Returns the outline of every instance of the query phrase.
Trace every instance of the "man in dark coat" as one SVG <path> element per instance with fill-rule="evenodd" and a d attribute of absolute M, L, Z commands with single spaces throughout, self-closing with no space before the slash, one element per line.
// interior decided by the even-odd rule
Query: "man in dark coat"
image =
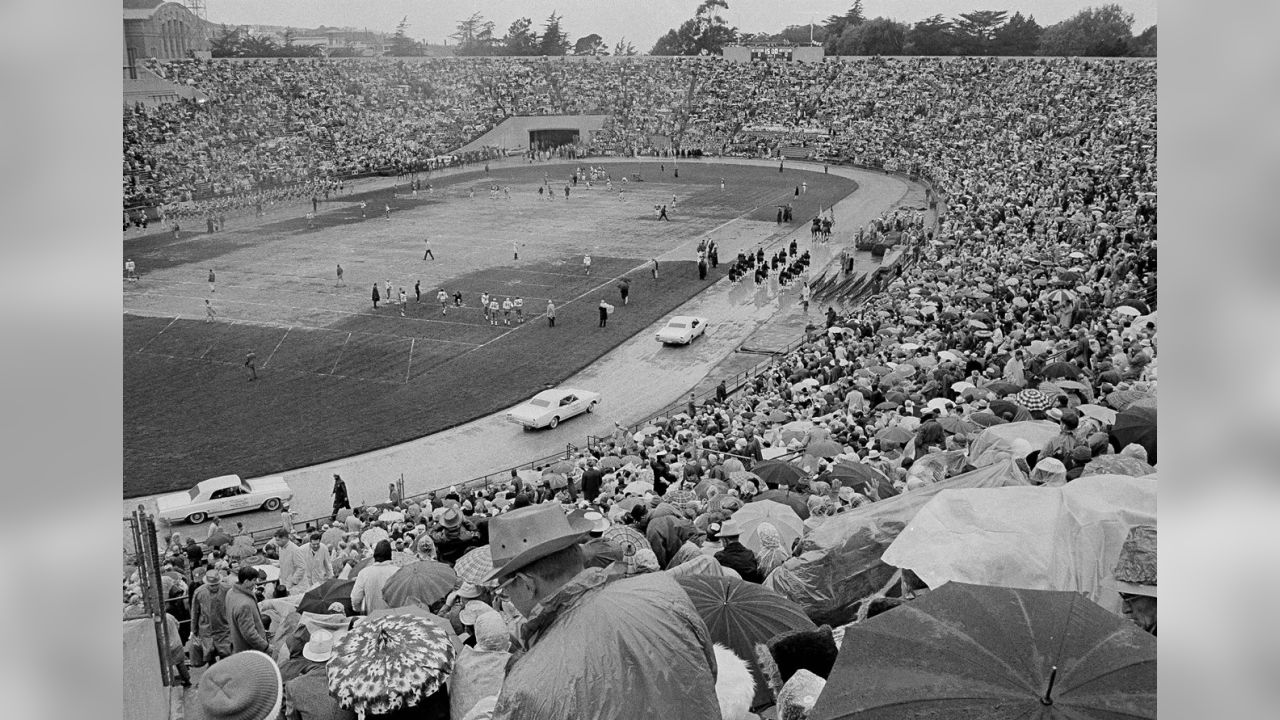
<path fill-rule="evenodd" d="M 737 522 L 731 518 L 722 524 L 716 536 L 722 541 L 724 548 L 713 556 L 722 566 L 735 570 L 745 581 L 759 584 L 763 582 L 764 578 L 759 569 L 757 560 L 753 552 L 740 543 L 741 528 Z"/>
<path fill-rule="evenodd" d="M 268 652 L 269 644 L 255 592 L 260 582 L 259 572 L 255 567 L 247 565 L 239 568 L 237 575 L 237 582 L 227 592 L 225 602 L 228 629 L 233 653 L 249 650 Z"/>
<path fill-rule="evenodd" d="M 927 448 L 934 446 L 941 448 L 945 447 L 945 431 L 937 421 L 939 411 L 935 409 L 926 414 L 916 432 L 916 443 L 917 451 L 921 453 L 928 452 Z"/>
<path fill-rule="evenodd" d="M 584 472 L 581 479 L 582 497 L 593 504 L 599 495 L 603 481 L 604 473 L 598 466 L 596 458 L 588 458 L 588 467 Z"/>

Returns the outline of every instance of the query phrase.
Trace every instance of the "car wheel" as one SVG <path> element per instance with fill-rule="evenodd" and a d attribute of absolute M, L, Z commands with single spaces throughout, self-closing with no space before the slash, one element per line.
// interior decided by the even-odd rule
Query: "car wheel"
<path fill-rule="evenodd" d="M 207 518 L 206 513 L 201 512 L 193 513 L 186 518 L 189 523 L 194 524 L 200 524 L 204 522 Z"/>
<path fill-rule="evenodd" d="M 593 413 L 599 401 L 593 401 L 587 406 L 586 412 Z"/>
<path fill-rule="evenodd" d="M 279 498 L 269 498 L 263 505 L 263 509 L 270 511 L 276 511 L 280 509 L 282 503 Z"/>
<path fill-rule="evenodd" d="M 548 425 L 549 428 L 553 429 L 557 427 L 559 423 L 560 419 L 558 416 L 554 416 L 550 421 Z"/>

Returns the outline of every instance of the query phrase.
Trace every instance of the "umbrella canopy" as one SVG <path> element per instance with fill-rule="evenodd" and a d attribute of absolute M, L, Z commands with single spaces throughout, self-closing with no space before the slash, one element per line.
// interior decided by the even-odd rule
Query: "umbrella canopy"
<path fill-rule="evenodd" d="M 955 416 L 948 416 L 939 418 L 938 422 L 945 432 L 954 434 L 961 433 L 976 433 L 981 431 L 981 425 L 967 421 Z"/>
<path fill-rule="evenodd" d="M 806 519 L 810 516 L 807 501 L 809 495 L 792 491 L 788 489 L 775 489 L 763 492 L 755 496 L 750 502 L 746 503 L 743 507 L 762 502 L 770 501 L 785 505 L 791 508 L 800 518 Z"/>
<path fill-rule="evenodd" d="M 788 462 L 777 460 L 767 460 L 754 465 L 751 472 L 758 476 L 763 482 L 780 486 L 794 487 L 798 485 L 802 479 L 806 477 L 805 471 L 801 468 Z"/>
<path fill-rule="evenodd" d="M 752 703 L 753 707 L 767 703 L 770 699 L 770 692 L 764 676 L 757 664 L 755 647 L 782 633 L 794 630 L 815 629 L 816 625 L 807 617 L 798 605 L 778 593 L 758 585 L 735 578 L 704 575 L 683 575 L 675 578 L 688 595 L 698 613 L 706 624 L 713 641 L 728 647 L 748 663 L 755 679 L 756 693 Z"/>
<path fill-rule="evenodd" d="M 988 383 L 982 387 L 1001 397 L 1012 394 L 1018 393 L 1021 389 L 1018 385 L 1002 380 L 997 380 Z"/>
<path fill-rule="evenodd" d="M 1120 455 L 1102 455 L 1088 462 L 1082 473 L 1082 477 L 1096 475 L 1123 475 L 1135 477 L 1143 477 L 1155 473 L 1156 469 L 1152 466 L 1136 458 Z"/>
<path fill-rule="evenodd" d="M 327 668 L 329 692 L 343 709 L 351 710 L 360 715 L 384 715 L 403 708 L 414 707 L 439 690 L 452 672 L 455 652 L 448 634 L 431 619 L 408 613 L 376 617 L 362 622 L 337 642 Z"/>
<path fill-rule="evenodd" d="M 771 423 L 781 423 L 789 421 L 792 417 L 784 411 L 777 409 L 772 409 L 765 416 L 765 420 Z"/>
<path fill-rule="evenodd" d="M 734 486 L 740 486 L 748 482 L 756 484 L 757 489 L 761 488 L 764 484 L 761 478 L 753 472 L 747 471 L 733 471 L 728 474 L 728 480 Z M 695 487 L 695 492 L 700 498 L 705 499 L 708 487 L 719 484 L 709 480 L 704 480 Z"/>
<path fill-rule="evenodd" d="M 1139 299 L 1133 298 L 1129 298 L 1120 301 L 1116 307 L 1125 306 L 1138 310 L 1138 315 L 1146 315 L 1151 313 L 1149 305 L 1145 302 Z"/>
<path fill-rule="evenodd" d="M 604 531 L 603 539 L 610 541 L 625 550 L 626 545 L 630 545 L 638 551 L 644 549 L 652 550 L 652 547 L 644 535 L 634 528 L 626 525 L 614 524 Z"/>
<path fill-rule="evenodd" d="M 876 438 L 880 440 L 902 444 L 904 445 L 909 442 L 914 438 L 914 434 L 908 430 L 898 425 L 893 425 L 876 432 Z"/>
<path fill-rule="evenodd" d="M 465 582 L 475 585 L 484 585 L 487 575 L 494 570 L 489 544 L 468 551 L 455 562 L 453 569 L 459 579 Z"/>
<path fill-rule="evenodd" d="M 1005 419 L 996 416 L 990 413 L 982 412 L 971 415 L 969 419 L 971 422 L 984 428 L 1007 423 Z"/>
<path fill-rule="evenodd" d="M 1036 389 L 1024 389 L 1013 395 L 1011 399 L 1014 403 L 1023 407 L 1030 411 L 1047 410 L 1052 406 L 1052 400 L 1049 395 Z"/>
<path fill-rule="evenodd" d="M 1105 398 L 1105 402 L 1117 411 L 1122 411 L 1128 409 L 1135 401 L 1146 398 L 1151 397 L 1148 393 L 1144 393 L 1134 390 L 1122 390 L 1109 393 Z"/>
<path fill-rule="evenodd" d="M 999 588 L 951 582 L 916 600 L 846 629 L 843 647 L 857 651 L 841 652 L 811 713 L 811 720 L 858 718 L 980 717 L 995 720 L 1022 718 L 1057 719 L 1156 718 L 1156 640 L 1125 619 L 1110 613 L 1074 592 Z"/>
<path fill-rule="evenodd" d="M 612 470 L 622 466 L 624 464 L 621 458 L 617 456 L 605 456 L 599 460 L 598 464 L 601 469 Z"/>
<path fill-rule="evenodd" d="M 360 538 L 361 542 L 372 549 L 378 542 L 391 538 L 389 532 L 383 528 L 375 526 L 368 529 L 361 533 Z"/>
<path fill-rule="evenodd" d="M 739 523 L 742 530 L 739 542 L 758 554 L 762 549 L 757 532 L 758 526 L 764 522 L 770 522 L 777 529 L 782 540 L 782 548 L 789 552 L 795 540 L 801 537 L 804 529 L 802 518 L 788 505 L 770 500 L 745 504 L 732 515 L 733 519 Z"/>
<path fill-rule="evenodd" d="M 645 481 L 633 481 L 624 488 L 624 494 L 638 496 L 643 495 L 644 493 L 653 491 L 653 483 Z"/>
<path fill-rule="evenodd" d="M 844 452 L 843 446 L 836 442 L 831 440 L 821 440 L 814 442 L 810 442 L 805 449 L 805 454 L 815 457 L 833 457 Z"/>
<path fill-rule="evenodd" d="M 1114 307 L 1113 311 L 1118 314 L 1130 317 L 1137 317 L 1142 315 L 1141 311 L 1129 305 L 1122 305 Z"/>
<path fill-rule="evenodd" d="M 344 580 L 335 578 L 324 581 L 304 594 L 298 605 L 299 612 L 310 612 L 322 614 L 331 614 L 329 607 L 332 603 L 337 602 L 341 604 L 346 615 L 350 616 L 355 614 L 351 599 L 351 592 L 355 583 L 354 579 Z"/>
<path fill-rule="evenodd" d="M 396 608 L 412 605 L 429 607 L 445 597 L 457 584 L 458 577 L 454 569 L 446 564 L 432 560 L 423 560 L 403 566 L 388 578 L 382 589 L 383 598 L 389 607 Z"/>
<path fill-rule="evenodd" d="M 573 463 L 566 460 L 561 460 L 544 469 L 543 474 L 545 475 L 555 473 L 563 474 L 571 472 L 574 467 Z"/>
<path fill-rule="evenodd" d="M 233 539 L 230 535 L 222 531 L 217 531 L 202 544 L 212 548 L 218 548 L 232 543 Z"/>
<path fill-rule="evenodd" d="M 1062 378 L 1073 380 L 1078 379 L 1083 373 L 1077 366 L 1069 362 L 1062 361 L 1058 361 L 1048 365 L 1043 369 L 1041 374 L 1047 379 Z"/>
<path fill-rule="evenodd" d="M 888 479 L 883 473 L 869 465 L 861 462 L 849 459 L 840 459 L 827 474 L 831 478 L 842 480 L 842 484 L 863 491 L 863 486 L 872 485 L 876 487 L 882 498 L 895 494 Z"/>
<path fill-rule="evenodd" d="M 633 439 L 637 442 L 642 442 L 647 437 L 660 433 L 661 429 L 655 426 L 650 425 L 643 428 L 633 435 Z"/>
<path fill-rule="evenodd" d="M 1117 413 L 1113 409 L 1094 404 L 1081 404 L 1075 408 L 1081 415 L 1099 420 L 1106 425 L 1110 425 L 1114 423 Z"/>
<path fill-rule="evenodd" d="M 1148 460 L 1152 465 L 1156 465 L 1157 437 L 1157 410 L 1152 407 L 1136 407 L 1132 406 L 1117 414 L 1110 433 L 1116 442 L 1117 447 L 1122 448 L 1131 443 L 1136 443 L 1146 450 Z"/>
<path fill-rule="evenodd" d="M 794 439 L 800 439 L 806 437 L 808 433 L 815 427 L 811 421 L 803 420 L 793 421 L 781 426 L 780 431 L 780 435 L 783 441 L 788 441 Z"/>

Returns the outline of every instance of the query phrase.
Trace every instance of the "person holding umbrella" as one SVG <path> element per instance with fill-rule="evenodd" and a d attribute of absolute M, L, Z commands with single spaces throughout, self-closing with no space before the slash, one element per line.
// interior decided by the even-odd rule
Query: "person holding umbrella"
<path fill-rule="evenodd" d="M 627 578 L 609 574 L 602 568 L 585 568 L 579 544 L 587 530 L 571 524 L 561 508 L 553 503 L 525 507 L 493 517 L 489 526 L 494 570 L 487 579 L 499 581 L 496 593 L 508 600 L 526 619 L 523 650 L 511 662 L 493 713 L 494 720 L 558 720 L 567 716 L 609 720 L 643 716 L 677 720 L 718 720 L 721 716 L 715 692 L 714 650 L 709 631 L 684 590 L 666 573 L 647 573 Z M 641 667 L 638 658 L 652 658 L 662 669 Z"/>

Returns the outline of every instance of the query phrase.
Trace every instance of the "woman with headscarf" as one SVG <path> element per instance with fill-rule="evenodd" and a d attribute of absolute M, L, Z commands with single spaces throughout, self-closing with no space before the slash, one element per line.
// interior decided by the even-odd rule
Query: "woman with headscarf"
<path fill-rule="evenodd" d="M 476 647 L 464 646 L 458 654 L 448 682 L 449 686 L 450 718 L 462 718 L 479 702 L 486 697 L 498 695 L 502 686 L 506 665 L 510 656 L 511 639 L 507 624 L 500 612 L 487 610 L 475 619 Z"/>
<path fill-rule="evenodd" d="M 762 576 L 767 577 L 771 571 L 791 557 L 790 551 L 783 547 L 780 533 L 772 523 L 762 521 L 756 528 L 756 534 L 761 546 L 760 550 L 755 552 L 759 570 Z"/>

